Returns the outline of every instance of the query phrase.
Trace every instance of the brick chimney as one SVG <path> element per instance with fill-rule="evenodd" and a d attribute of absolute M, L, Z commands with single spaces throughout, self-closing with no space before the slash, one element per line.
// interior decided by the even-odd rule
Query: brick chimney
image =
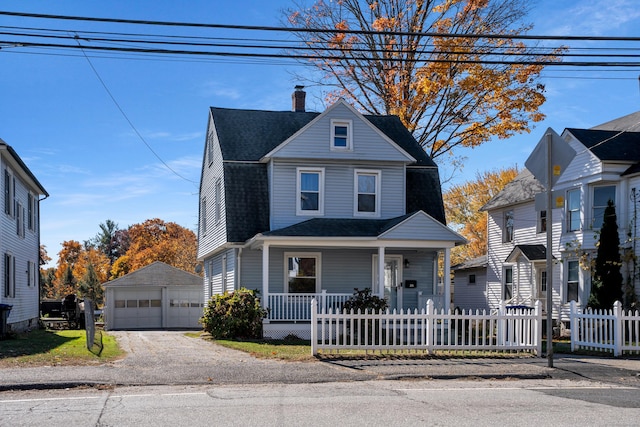
<path fill-rule="evenodd" d="M 296 85 L 295 90 L 292 94 L 292 111 L 297 112 L 305 112 L 305 100 L 306 92 L 304 92 L 304 86 L 300 85 Z"/>

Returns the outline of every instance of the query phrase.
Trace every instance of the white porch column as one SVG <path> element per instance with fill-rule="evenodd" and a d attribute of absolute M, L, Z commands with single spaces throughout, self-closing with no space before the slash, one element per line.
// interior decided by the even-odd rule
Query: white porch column
<path fill-rule="evenodd" d="M 450 290 L 451 286 L 450 267 L 450 248 L 445 248 L 444 255 L 443 277 L 444 283 L 444 308 L 447 313 L 450 308 L 451 298 L 451 294 Z"/>
<path fill-rule="evenodd" d="M 268 308 L 269 286 L 268 288 L 269 280 L 269 245 L 265 242 L 262 247 L 262 300 L 262 304 L 263 308 Z"/>
<path fill-rule="evenodd" d="M 384 278 L 385 256 L 385 247 L 381 245 L 378 249 L 378 284 L 377 295 L 382 298 L 384 297 Z"/>

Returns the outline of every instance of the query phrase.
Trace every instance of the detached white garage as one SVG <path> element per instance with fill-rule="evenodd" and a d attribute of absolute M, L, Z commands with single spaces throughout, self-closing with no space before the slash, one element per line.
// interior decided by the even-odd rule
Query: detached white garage
<path fill-rule="evenodd" d="M 105 305 L 104 309 L 105 329 L 109 330 L 124 329 L 185 329 L 202 328 L 198 320 L 202 317 L 204 304 L 203 297 L 202 278 L 198 276 L 176 268 L 158 261 L 105 284 Z"/>

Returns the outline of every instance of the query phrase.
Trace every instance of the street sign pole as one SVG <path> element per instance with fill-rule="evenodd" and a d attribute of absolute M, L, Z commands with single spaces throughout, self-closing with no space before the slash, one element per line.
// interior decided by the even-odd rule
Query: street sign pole
<path fill-rule="evenodd" d="M 553 306 L 552 301 L 553 278 L 552 249 L 553 226 L 552 215 L 553 206 L 552 203 L 552 188 L 551 184 L 552 180 L 552 133 L 546 133 L 546 164 L 547 180 L 546 190 L 547 194 L 546 213 L 546 219 L 547 223 L 546 230 L 546 309 L 547 313 L 546 330 L 546 347 L 547 351 L 548 367 L 553 369 L 553 358 L 552 335 L 553 331 L 552 322 L 552 310 Z"/>

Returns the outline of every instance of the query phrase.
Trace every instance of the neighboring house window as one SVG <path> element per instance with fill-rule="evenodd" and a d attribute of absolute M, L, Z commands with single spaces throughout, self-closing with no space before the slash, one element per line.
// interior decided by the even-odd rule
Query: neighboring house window
<path fill-rule="evenodd" d="M 571 260 L 567 262 L 567 280 L 566 295 L 565 302 L 575 301 L 578 302 L 579 278 L 579 262 L 576 260 Z"/>
<path fill-rule="evenodd" d="M 201 230 L 202 234 L 205 234 L 207 230 L 207 213 L 206 208 L 207 204 L 206 202 L 206 198 L 202 198 L 201 203 Z"/>
<path fill-rule="evenodd" d="M 593 189 L 592 223 L 592 229 L 600 229 L 602 226 L 604 218 L 604 212 L 610 199 L 615 205 L 616 195 L 616 186 L 599 186 Z"/>
<path fill-rule="evenodd" d="M 547 231 L 547 221 L 546 210 L 543 210 L 539 212 L 538 231 L 539 233 L 543 233 Z"/>
<path fill-rule="evenodd" d="M 546 295 L 547 287 L 547 271 L 545 270 L 541 270 L 539 274 L 539 291 L 542 295 Z"/>
<path fill-rule="evenodd" d="M 503 289 L 503 300 L 507 301 L 511 299 L 513 294 L 513 269 L 510 265 L 504 268 Z"/>
<path fill-rule="evenodd" d="M 324 184 L 324 169 L 297 169 L 297 186 L 298 190 L 297 211 L 297 215 L 304 215 L 323 214 L 324 204 L 323 190 Z"/>
<path fill-rule="evenodd" d="M 4 261 L 4 297 L 15 297 L 15 257 L 11 254 L 5 252 Z"/>
<path fill-rule="evenodd" d="M 469 274 L 468 279 L 468 284 L 471 285 L 475 285 L 476 283 L 476 275 L 474 274 Z"/>
<path fill-rule="evenodd" d="M 28 228 L 31 232 L 36 230 L 37 214 L 37 198 L 33 193 L 28 193 L 28 215 L 27 213 L 28 221 Z"/>
<path fill-rule="evenodd" d="M 567 192 L 566 205 L 566 223 L 567 231 L 576 231 L 580 229 L 580 189 L 574 189 Z"/>
<path fill-rule="evenodd" d="M 221 201 L 222 193 L 222 185 L 221 180 L 222 179 L 218 178 L 215 183 L 215 189 L 214 187 L 215 195 L 214 193 L 215 198 L 214 215 L 214 220 L 216 224 L 221 220 L 221 211 L 222 199 Z"/>
<path fill-rule="evenodd" d="M 11 172 L 7 168 L 4 171 L 4 185 L 5 207 L 5 213 L 8 215 L 13 217 L 14 213 L 15 180 Z"/>
<path fill-rule="evenodd" d="M 314 253 L 300 253 L 298 254 L 285 254 L 286 266 L 286 292 L 291 293 L 317 293 L 319 289 L 320 254 Z"/>
<path fill-rule="evenodd" d="M 37 275 L 36 263 L 31 261 L 27 261 L 27 264 L 28 286 L 35 286 L 37 283 L 37 278 L 36 273 Z"/>
<path fill-rule="evenodd" d="M 503 242 L 512 242 L 514 235 L 514 215 L 513 210 L 509 210 L 504 212 L 504 229 Z"/>
<path fill-rule="evenodd" d="M 380 171 L 362 170 L 355 170 L 355 182 L 354 186 L 356 191 L 354 203 L 354 214 L 358 216 L 379 216 L 380 212 L 380 190 L 381 186 L 380 179 Z"/>
<path fill-rule="evenodd" d="M 214 137 L 214 132 L 210 131 L 207 137 L 207 155 L 209 167 L 213 162 L 213 157 Z"/>
<path fill-rule="evenodd" d="M 331 120 L 331 128 L 332 132 L 331 139 L 331 150 L 343 150 L 348 151 L 352 150 L 352 141 L 351 128 L 352 126 L 351 121 L 347 121 Z"/>
<path fill-rule="evenodd" d="M 16 227 L 17 235 L 21 237 L 24 237 L 25 232 L 24 221 L 24 209 L 22 203 L 18 202 L 16 204 Z"/>

